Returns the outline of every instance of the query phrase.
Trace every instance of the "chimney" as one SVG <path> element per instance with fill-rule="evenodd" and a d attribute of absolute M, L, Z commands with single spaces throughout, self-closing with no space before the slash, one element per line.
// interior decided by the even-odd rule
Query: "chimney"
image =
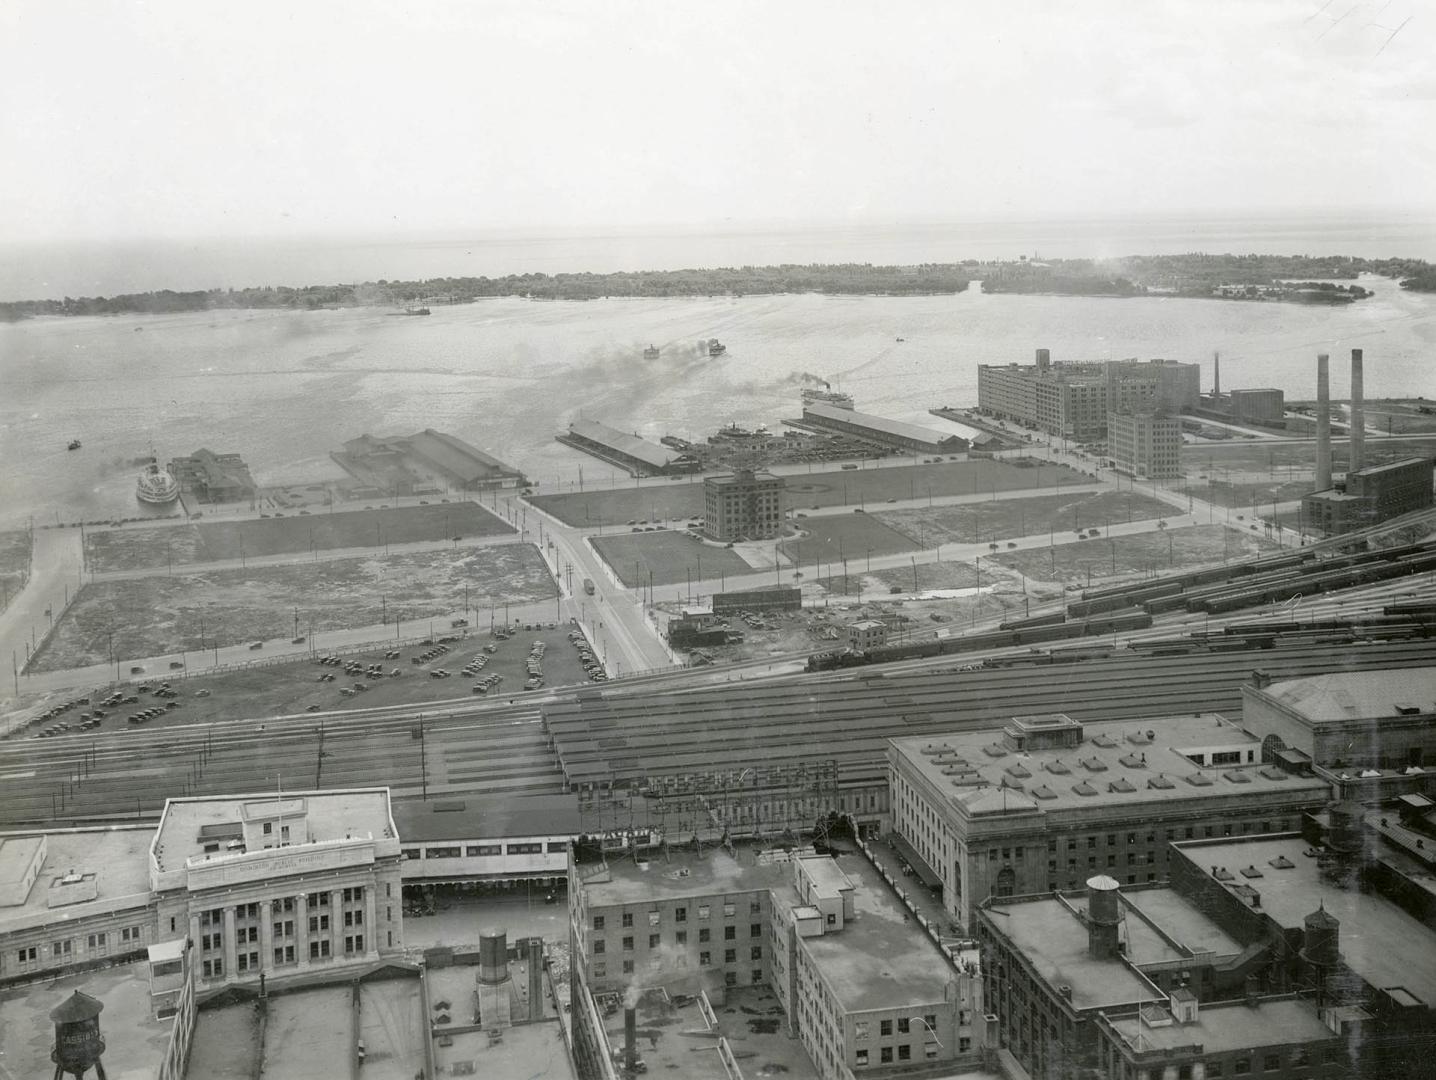
<path fill-rule="evenodd" d="M 1247 975 L 1244 985 L 1246 1006 L 1253 1009 L 1259 1008 L 1260 1002 L 1260 994 L 1259 981 L 1257 975 Z"/>
<path fill-rule="evenodd" d="M 1364 448 L 1363 353 L 1362 349 L 1353 349 L 1351 353 L 1350 458 L 1348 473 L 1356 472 L 1364 466 Z"/>
<path fill-rule="evenodd" d="M 1118 930 L 1120 919 L 1118 894 L 1119 886 L 1115 879 L 1105 875 L 1097 875 L 1087 881 L 1088 913 L 1089 955 L 1096 959 L 1115 960 L 1119 956 Z"/>
<path fill-rule="evenodd" d="M 1220 385 L 1220 352 L 1214 352 L 1214 382 L 1213 395 L 1214 405 L 1219 405 L 1221 396 Z"/>
<path fill-rule="evenodd" d="M 629 1007 L 624 1010 L 624 1038 L 623 1067 L 630 1075 L 636 1071 L 637 1056 L 636 1045 L 636 1008 Z"/>
<path fill-rule="evenodd" d="M 1317 448 L 1315 488 L 1318 492 L 1328 490 L 1332 487 L 1329 403 L 1329 354 L 1321 353 L 1317 359 L 1317 403 L 1316 430 Z"/>

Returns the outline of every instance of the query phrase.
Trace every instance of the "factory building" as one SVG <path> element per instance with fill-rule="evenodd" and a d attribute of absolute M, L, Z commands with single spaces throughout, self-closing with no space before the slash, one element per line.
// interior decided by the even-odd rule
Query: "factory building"
<path fill-rule="evenodd" d="M 1171 841 L 1243 835 L 1295 829 L 1302 814 L 1325 803 L 1331 790 L 1321 778 L 1296 775 L 1262 761 L 1262 742 L 1218 714 L 1203 714 L 1084 725 L 1063 714 L 1014 717 L 1000 732 L 974 731 L 894 739 L 888 743 L 892 825 L 899 847 L 924 877 L 941 889 L 945 908 L 956 923 L 970 927 L 977 906 L 987 898 L 1076 888 L 1098 872 L 1129 885 L 1165 879 Z"/>
<path fill-rule="evenodd" d="M 1180 419 L 1158 412 L 1126 412 L 1108 413 L 1107 440 L 1110 467 L 1135 477 L 1150 478 L 1170 478 L 1182 475 L 1181 466 L 1182 433 Z"/>
<path fill-rule="evenodd" d="M 705 505 L 704 533 L 711 539 L 722 542 L 776 538 L 782 531 L 784 479 L 763 470 L 739 469 L 735 473 L 705 477 L 703 482 Z"/>
<path fill-rule="evenodd" d="M 946 455 L 965 453 L 969 445 L 965 438 L 916 425 L 857 411 L 850 408 L 816 402 L 804 404 L 802 426 L 852 436 L 905 452 Z"/>
<path fill-rule="evenodd" d="M 1232 419 L 1239 421 L 1270 424 L 1282 421 L 1284 417 L 1284 395 L 1282 390 L 1273 388 L 1232 389 L 1227 396 L 1229 413 Z"/>
<path fill-rule="evenodd" d="M 642 438 L 637 435 L 620 431 L 597 421 L 581 419 L 572 422 L 567 432 L 556 436 L 557 440 L 625 470 L 634 476 L 674 475 L 695 472 L 700 467 L 693 458 Z"/>
<path fill-rule="evenodd" d="M 1110 412 L 1162 410 L 1178 413 L 1198 404 L 1200 366 L 1163 359 L 1052 363 L 1048 349 L 1038 349 L 1034 366 L 1004 365 L 981 365 L 978 372 L 978 402 L 980 411 L 1055 435 L 1079 441 L 1099 440 L 1105 436 Z"/>
<path fill-rule="evenodd" d="M 569 899 L 573 949 L 576 1040 L 593 1040 L 595 1033 L 582 1031 L 592 997 L 661 989 L 669 996 L 702 997 L 719 1009 L 729 994 L 757 984 L 771 989 L 781 1007 L 785 1034 L 799 1040 L 822 1078 L 836 1080 L 880 1068 L 883 1076 L 901 1076 L 905 1065 L 930 1076 L 935 1063 L 976 1065 L 975 1023 L 981 1008 L 976 981 L 921 927 L 864 854 L 820 855 L 810 848 L 768 848 L 728 843 L 700 850 L 670 847 L 651 852 L 625 852 L 576 862 L 570 877 Z"/>
<path fill-rule="evenodd" d="M 1430 458 L 1413 457 L 1347 472 L 1344 480 L 1327 489 L 1316 491 L 1304 496 L 1301 503 L 1303 527 L 1330 535 L 1338 535 L 1375 524 L 1406 513 L 1429 508 L 1433 505 L 1433 464 Z"/>

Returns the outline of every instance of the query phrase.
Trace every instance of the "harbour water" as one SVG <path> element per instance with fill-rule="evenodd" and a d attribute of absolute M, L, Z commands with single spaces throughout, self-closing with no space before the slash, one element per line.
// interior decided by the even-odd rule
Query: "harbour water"
<path fill-rule="evenodd" d="M 430 427 L 448 431 L 520 467 L 541 484 L 623 482 L 609 467 L 555 442 L 552 436 L 583 416 L 654 439 L 667 432 L 700 439 L 728 422 L 773 426 L 799 412 L 799 389 L 822 380 L 854 395 L 860 409 L 941 428 L 929 407 L 975 404 L 978 364 L 1031 361 L 1035 347 L 1049 347 L 1054 359 L 1158 357 L 1202 363 L 1208 388 L 1213 351 L 1221 350 L 1224 386 L 1277 386 L 1291 397 L 1314 396 L 1314 354 L 1365 348 L 1367 396 L 1436 394 L 1436 296 L 1406 293 L 1389 279 L 1363 279 L 1377 295 L 1356 305 L 1325 307 L 1166 298 L 1117 299 L 983 295 L 977 287 L 957 296 L 881 297 L 796 295 L 690 299 L 533 302 L 510 297 L 434 308 L 429 318 L 395 318 L 382 308 L 304 312 L 224 311 L 180 315 L 34 319 L 0 327 L 0 524 L 137 516 L 133 477 L 152 444 L 162 460 L 203 447 L 242 454 L 262 484 L 339 476 L 327 453 L 361 432 L 398 433 Z M 715 336 L 729 347 L 719 359 L 699 352 L 696 342 Z M 1393 241 L 1388 248 L 1369 242 L 1360 250 L 1373 256 L 1404 250 Z M 650 341 L 661 347 L 656 361 L 642 357 Z M 1344 378 L 1336 376 L 1331 392 L 1345 397 Z M 1253 240 L 1251 250 L 1291 248 Z M 1336 237 L 1311 249 L 1336 250 Z"/>

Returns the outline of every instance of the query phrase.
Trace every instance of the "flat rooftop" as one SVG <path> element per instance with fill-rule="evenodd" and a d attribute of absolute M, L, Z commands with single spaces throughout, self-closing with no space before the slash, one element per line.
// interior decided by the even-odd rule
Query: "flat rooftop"
<path fill-rule="evenodd" d="M 386 787 L 312 792 L 262 793 L 220 798 L 203 797 L 168 800 L 154 839 L 159 870 L 181 869 L 188 858 L 203 855 L 205 842 L 214 838 L 216 826 L 240 826 L 245 819 L 283 814 L 297 824 L 302 818 L 308 833 L 304 838 L 295 832 L 292 845 L 367 836 L 378 840 L 397 836 L 390 815 L 389 795 Z"/>
<path fill-rule="evenodd" d="M 576 794 L 527 797 L 473 797 L 396 801 L 391 808 L 401 842 L 407 842 L 541 836 L 573 836 L 583 832 Z"/>
<path fill-rule="evenodd" d="M 1332 673 L 1271 683 L 1262 693 L 1278 703 L 1299 712 L 1310 723 L 1334 723 L 1366 718 L 1397 717 L 1397 705 L 1414 705 L 1423 713 L 1436 712 L 1436 666 L 1420 668 L 1381 669 Z"/>
<path fill-rule="evenodd" d="M 1120 807 L 1157 802 L 1226 798 L 1235 795 L 1306 789 L 1325 793 L 1326 782 L 1255 764 L 1204 768 L 1188 758 L 1188 754 L 1218 750 L 1250 752 L 1260 761 L 1260 742 L 1218 713 L 1202 713 L 1083 724 L 1082 741 L 1075 746 L 1021 751 L 1006 747 L 1001 731 L 968 731 L 893 739 L 889 744 L 904 762 L 971 815 Z"/>
<path fill-rule="evenodd" d="M 120 910 L 129 905 L 117 902 L 129 897 L 135 906 L 142 907 L 149 901 L 148 848 L 154 833 L 150 826 L 54 831 L 46 834 L 47 848 L 45 861 L 24 903 L 0 908 L 0 933 L 70 919 L 93 910 Z M 93 899 L 51 908 L 47 903 L 51 881 L 72 873 L 88 876 L 93 875 L 95 894 Z"/>
<path fill-rule="evenodd" d="M 1052 897 L 984 907 L 991 925 L 1027 958 L 1036 973 L 1053 989 L 1066 985 L 1072 989 L 1071 1003 L 1076 1010 L 1105 1009 L 1167 999 L 1164 993 L 1124 959 L 1098 959 L 1089 955 L 1088 930 L 1069 905 L 1085 911 L 1086 899 L 1081 897 L 1065 901 Z"/>
<path fill-rule="evenodd" d="M 1370 984 L 1381 989 L 1404 988 L 1431 1009 L 1436 1007 L 1436 933 L 1379 894 L 1342 890 L 1323 875 L 1308 843 L 1298 836 L 1229 842 L 1182 841 L 1172 846 L 1210 876 L 1213 865 L 1230 871 L 1234 880 L 1221 883 L 1229 890 L 1240 884 L 1256 890 L 1260 896 L 1260 910 L 1285 929 L 1302 929 L 1305 917 L 1320 907 L 1340 921 L 1339 951 L 1346 964 Z M 1262 876 L 1249 879 L 1238 871 L 1253 866 Z"/>
<path fill-rule="evenodd" d="M 1122 1018 L 1107 1017 L 1112 1027 L 1130 1046 L 1137 1045 L 1143 1050 L 1167 1050 L 1199 1043 L 1206 1055 L 1273 1045 L 1294 1044 L 1339 1038 L 1322 1021 L 1310 1003 L 1296 998 L 1262 1000 L 1258 1008 L 1250 1008 L 1244 1001 L 1199 1005 L 1197 1022 L 1156 1027 L 1144 1024 L 1138 1015 Z"/>
<path fill-rule="evenodd" d="M 803 940 L 803 944 L 840 1001 L 851 1011 L 924 1004 L 944 1000 L 947 985 L 958 978 L 952 966 L 864 855 L 857 853 L 840 855 L 836 863 L 854 884 L 855 919 L 845 923 L 841 931 Z M 797 892 L 790 888 L 774 900 L 796 904 Z"/>
<path fill-rule="evenodd" d="M 1118 895 L 1128 911 L 1125 924 L 1129 955 L 1139 964 L 1154 963 L 1161 959 L 1182 958 L 1181 947 L 1195 954 L 1208 953 L 1218 957 L 1239 955 L 1242 951 L 1241 944 L 1178 893 L 1168 887 L 1125 890 Z M 1162 942 L 1160 949 L 1147 945 L 1148 936 Z M 1148 926 L 1156 928 L 1159 933 L 1152 934 Z M 1169 942 L 1179 949 L 1171 949 Z"/>
<path fill-rule="evenodd" d="M 855 917 L 836 932 L 802 940 L 803 944 L 840 1000 L 850 1009 L 857 1010 L 941 1001 L 956 972 L 864 855 L 855 852 L 837 855 L 836 864 L 853 884 Z M 632 904 L 660 898 L 768 891 L 775 905 L 801 906 L 791 861 L 758 864 L 758 847 L 739 844 L 732 855 L 720 848 L 707 850 L 701 855 L 669 849 L 669 858 L 650 861 L 645 869 L 631 857 L 611 863 L 607 875 L 583 878 L 591 905 Z"/>

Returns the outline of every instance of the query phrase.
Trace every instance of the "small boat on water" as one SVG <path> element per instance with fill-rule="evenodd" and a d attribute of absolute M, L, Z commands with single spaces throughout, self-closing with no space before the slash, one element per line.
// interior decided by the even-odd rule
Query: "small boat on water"
<path fill-rule="evenodd" d="M 72 451 L 80 449 L 82 445 L 81 440 L 77 438 L 74 438 L 68 443 L 67 450 Z"/>
<path fill-rule="evenodd" d="M 660 351 L 656 345 L 650 344 L 643 352 L 643 358 L 647 360 L 659 359 Z"/>
<path fill-rule="evenodd" d="M 159 465 L 156 459 L 151 458 L 137 479 L 136 495 L 140 502 L 156 505 L 162 505 L 174 501 L 180 495 L 180 485 L 173 475 Z"/>
<path fill-rule="evenodd" d="M 709 343 L 708 352 L 711 357 L 716 357 L 726 352 L 726 347 L 716 339 L 712 339 Z"/>
<path fill-rule="evenodd" d="M 426 306 L 415 307 L 411 306 L 406 308 L 403 313 L 405 316 L 427 316 L 431 314 L 430 309 Z"/>

